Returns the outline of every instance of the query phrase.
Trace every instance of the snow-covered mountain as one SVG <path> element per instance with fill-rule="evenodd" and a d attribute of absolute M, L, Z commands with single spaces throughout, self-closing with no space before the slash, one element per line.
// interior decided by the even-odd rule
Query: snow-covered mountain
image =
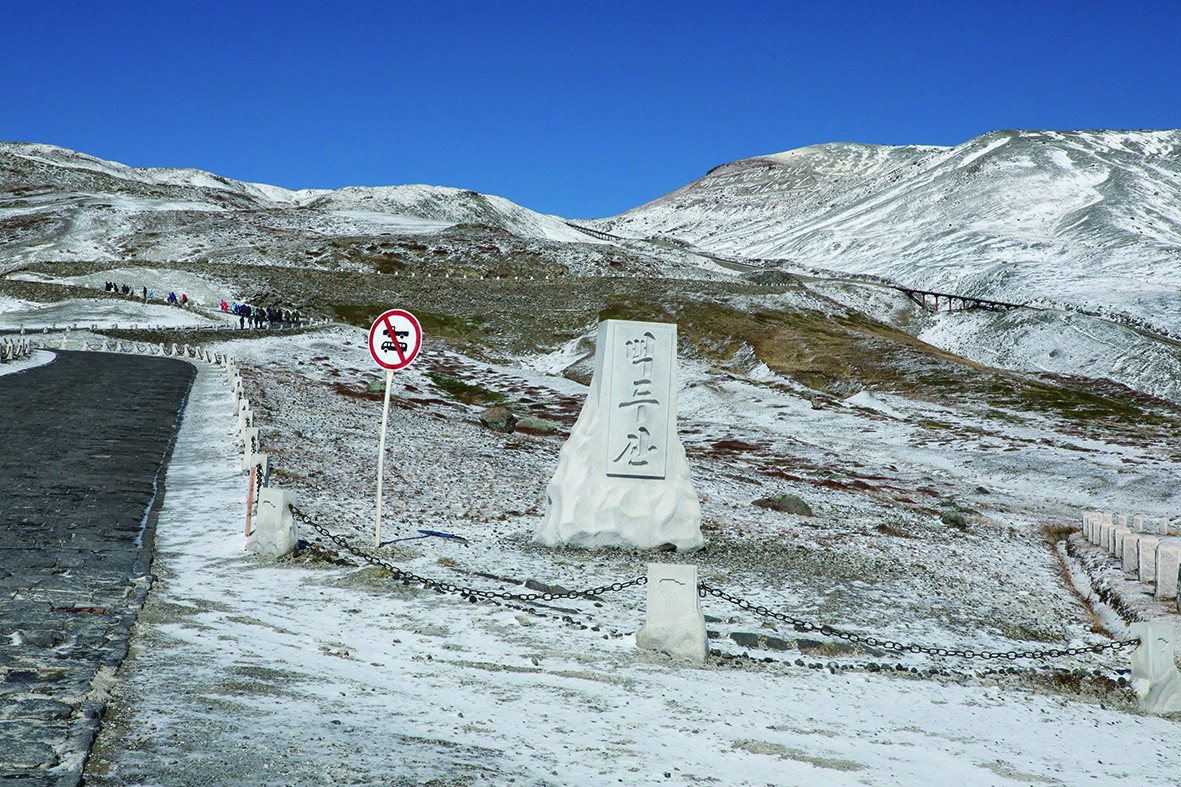
<path fill-rule="evenodd" d="M 233 180 L 195 169 L 134 168 L 50 145 L 0 142 L 0 272 L 50 260 L 114 263 L 227 263 L 442 276 L 671 276 L 679 278 L 727 278 L 767 267 L 818 275 L 808 285 L 877 319 L 892 320 L 879 297 L 833 281 L 856 273 L 919 288 L 1047 307 L 1013 316 L 980 313 L 929 317 L 916 310 L 899 324 L 930 343 L 992 366 L 1112 379 L 1151 394 L 1181 402 L 1181 344 L 1159 341 L 1159 334 L 1181 335 L 1181 130 L 1164 131 L 997 131 L 954 147 L 827 144 L 733 162 L 670 194 L 612 218 L 576 222 L 608 235 L 588 234 L 557 216 L 540 214 L 496 196 L 460 189 L 420 185 L 296 191 Z"/>
<path fill-rule="evenodd" d="M 88 260 L 209 261 L 359 267 L 361 257 L 387 258 L 400 256 L 395 244 L 383 238 L 440 233 L 459 225 L 470 225 L 468 235 L 480 235 L 478 228 L 509 233 L 522 245 L 578 244 L 580 251 L 566 250 L 574 257 L 595 255 L 585 247 L 606 246 L 600 240 L 567 225 L 561 218 L 537 213 L 505 199 L 468 190 L 421 185 L 293 191 L 272 186 L 240 182 L 195 169 L 134 168 L 50 145 L 0 142 L 0 269 L 46 260 Z"/>
<path fill-rule="evenodd" d="M 1126 313 L 1165 328 L 1181 325 L 1181 130 L 1160 131 L 996 131 L 954 147 L 827 144 L 738 161 L 715 168 L 704 177 L 646 205 L 592 224 L 599 229 L 629 238 L 656 237 L 685 241 L 707 251 L 742 257 L 785 259 L 807 266 L 886 277 L 908 286 L 1016 302 L 1045 301 Z"/>

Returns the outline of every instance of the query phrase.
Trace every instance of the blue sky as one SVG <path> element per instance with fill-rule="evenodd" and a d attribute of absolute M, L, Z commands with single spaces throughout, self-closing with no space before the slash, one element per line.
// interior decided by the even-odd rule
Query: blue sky
<path fill-rule="evenodd" d="M 135 166 L 197 167 L 225 176 L 294 188 L 417 183 L 463 187 L 507 197 L 535 210 L 572 217 L 609 216 L 667 193 L 725 162 L 826 141 L 952 145 L 1000 128 L 1181 128 L 1181 1 L 1149 2 L 802 2 L 452 2 L 224 2 L 0 0 L 0 140 L 49 142 Z"/>

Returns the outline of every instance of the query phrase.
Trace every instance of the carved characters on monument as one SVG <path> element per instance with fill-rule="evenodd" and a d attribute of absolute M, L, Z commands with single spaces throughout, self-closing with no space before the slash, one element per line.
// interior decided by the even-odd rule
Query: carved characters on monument
<path fill-rule="evenodd" d="M 675 325 L 609 321 L 607 345 L 615 350 L 618 357 L 605 359 L 606 386 L 608 417 L 608 450 L 606 471 L 609 476 L 665 478 L 668 436 L 675 429 L 674 410 L 670 406 L 672 398 L 672 372 L 675 362 Z"/>
<path fill-rule="evenodd" d="M 552 546 L 651 548 L 671 543 L 679 550 L 695 550 L 705 543 L 700 530 L 700 505 L 692 485 L 685 451 L 676 434 L 676 358 L 677 336 L 675 324 L 609 320 L 599 325 L 596 346 L 595 371 L 583 410 L 559 456 L 558 467 L 547 488 L 547 512 L 534 540 Z"/>
<path fill-rule="evenodd" d="M 620 410 L 628 409 L 634 413 L 634 423 L 626 435 L 627 444 L 614 458 L 608 469 L 609 474 L 632 475 L 630 471 L 648 467 L 655 458 L 650 454 L 659 450 L 658 446 L 652 444 L 649 409 L 659 407 L 661 403 L 653 394 L 652 378 L 653 352 L 656 337 L 649 331 L 645 331 L 643 335 L 625 342 L 625 360 L 632 365 L 629 399 L 614 405 Z M 615 422 L 620 420 L 619 415 L 613 412 Z M 627 415 L 630 421 L 630 411 Z"/>

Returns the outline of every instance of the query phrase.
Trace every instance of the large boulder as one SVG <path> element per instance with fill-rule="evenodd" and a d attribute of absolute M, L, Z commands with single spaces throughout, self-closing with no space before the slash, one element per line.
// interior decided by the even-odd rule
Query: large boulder
<path fill-rule="evenodd" d="M 509 433 L 513 432 L 517 423 L 517 419 L 508 408 L 502 405 L 497 405 L 486 409 L 478 416 L 481 424 L 494 431 Z"/>
<path fill-rule="evenodd" d="M 753 501 L 753 505 L 795 515 L 813 517 L 814 513 L 808 504 L 799 496 L 792 494 L 779 494 Z"/>
<path fill-rule="evenodd" d="M 955 509 L 947 509 L 941 512 L 940 518 L 942 523 L 963 530 L 967 530 L 967 522 L 962 513 Z"/>

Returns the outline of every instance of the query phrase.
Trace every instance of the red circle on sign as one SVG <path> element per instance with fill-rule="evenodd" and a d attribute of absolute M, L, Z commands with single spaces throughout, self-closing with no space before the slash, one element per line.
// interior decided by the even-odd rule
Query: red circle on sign
<path fill-rule="evenodd" d="M 422 331 L 420 323 L 412 314 L 404 310 L 394 309 L 385 312 L 374 321 L 369 333 L 369 350 L 376 364 L 388 370 L 400 369 L 410 364 L 417 356 L 421 348 L 422 340 Z"/>

